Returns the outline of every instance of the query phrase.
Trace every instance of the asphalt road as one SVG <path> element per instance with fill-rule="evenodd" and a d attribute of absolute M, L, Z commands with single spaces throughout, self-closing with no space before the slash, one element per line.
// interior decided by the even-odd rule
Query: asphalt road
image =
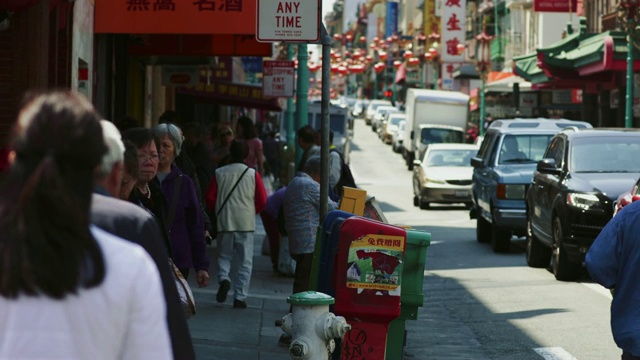
<path fill-rule="evenodd" d="M 413 205 L 411 172 L 407 170 L 400 155 L 392 152 L 389 145 L 384 145 L 362 120 L 356 120 L 351 155 L 351 166 L 356 182 L 377 200 L 390 223 L 410 226 L 431 232 L 432 242 L 427 251 L 424 287 L 425 303 L 419 313 L 418 320 L 407 322 L 406 328 L 408 332 L 404 359 L 448 359 L 563 360 L 568 359 L 589 360 L 620 359 L 620 352 L 612 339 L 609 323 L 610 294 L 600 286 L 591 282 L 585 274 L 581 282 L 558 282 L 548 270 L 527 268 L 524 255 L 524 239 L 514 239 L 509 254 L 494 254 L 487 244 L 478 244 L 475 239 L 475 220 L 469 220 L 468 211 L 461 205 L 448 206 L 435 204 L 430 210 L 421 210 Z"/>

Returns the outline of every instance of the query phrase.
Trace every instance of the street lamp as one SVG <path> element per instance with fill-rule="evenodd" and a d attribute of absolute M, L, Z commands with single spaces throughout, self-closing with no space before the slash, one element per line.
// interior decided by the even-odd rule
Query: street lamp
<path fill-rule="evenodd" d="M 476 68 L 481 78 L 480 107 L 479 132 L 482 137 L 484 134 L 485 108 L 485 86 L 487 73 L 490 71 L 491 61 L 491 53 L 490 44 L 494 37 L 487 34 L 485 26 L 482 31 L 476 38 L 478 43 L 476 60 L 477 58 Z"/>
<path fill-rule="evenodd" d="M 618 17 L 627 34 L 627 60 L 626 86 L 625 109 L 625 127 L 630 129 L 633 125 L 633 82 L 633 61 L 634 63 L 633 52 L 634 44 L 638 42 L 639 32 L 637 28 L 640 23 L 640 15 L 638 12 L 638 8 L 640 4 L 639 0 L 620 0 L 617 6 Z"/>

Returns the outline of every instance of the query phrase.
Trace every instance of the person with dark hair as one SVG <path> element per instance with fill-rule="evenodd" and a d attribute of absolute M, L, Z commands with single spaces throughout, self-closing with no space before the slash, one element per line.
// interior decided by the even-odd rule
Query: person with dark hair
<path fill-rule="evenodd" d="M 118 196 L 122 200 L 128 200 L 136 184 L 139 177 L 140 170 L 137 150 L 134 144 L 130 141 L 124 139 L 123 143 L 125 150 L 123 160 L 123 171 L 120 190 Z"/>
<path fill-rule="evenodd" d="M 13 359 L 23 358 L 134 359 L 142 358 L 173 359 L 165 315 L 166 309 L 158 270 L 148 254 L 139 246 L 90 225 L 90 209 L 95 175 L 107 150 L 104 140 L 99 116 L 89 101 L 80 95 L 67 91 L 51 91 L 34 97 L 21 108 L 13 133 L 11 158 L 13 162 L 5 187 L 0 191 L 0 255 L 4 269 L 0 274 L 0 353 L 4 358 Z"/>
<path fill-rule="evenodd" d="M 146 209 L 152 213 L 159 224 L 163 235 L 163 239 L 168 253 L 172 256 L 167 223 L 167 207 L 165 198 L 157 181 L 153 180 L 157 175 L 159 160 L 158 148 L 152 130 L 145 128 L 132 128 L 123 133 L 123 139 L 132 142 L 136 147 L 138 153 L 139 169 L 139 176 L 135 185 L 129 197 L 129 201 Z"/>
<path fill-rule="evenodd" d="M 245 140 L 249 148 L 249 152 L 245 162 L 248 166 L 257 170 L 261 175 L 265 175 L 264 170 L 264 163 L 263 146 L 262 142 L 258 137 L 258 132 L 252 120 L 246 116 L 242 116 L 237 120 L 236 133 L 238 138 Z"/>
<path fill-rule="evenodd" d="M 116 198 L 121 192 L 121 180 L 129 167 L 129 172 L 138 173 L 138 162 L 137 153 L 132 143 L 128 142 L 129 150 L 121 139 L 121 134 L 112 123 L 104 120 L 100 122 L 103 129 L 103 135 L 108 151 L 103 157 L 101 167 L 98 173 L 92 199 L 91 214 L 92 223 L 104 230 L 137 244 L 143 247 L 154 261 L 161 278 L 167 309 L 166 317 L 172 344 L 174 359 L 195 359 L 195 353 L 183 309 L 181 304 L 167 253 L 163 246 L 162 237 L 159 226 L 151 214 L 138 206 Z M 131 180 L 131 187 L 127 192 L 127 197 L 136 182 Z M 126 156 L 130 157 L 129 164 L 124 164 Z M 136 174 L 132 179 L 138 179 Z"/>
<path fill-rule="evenodd" d="M 181 120 L 179 115 L 176 111 L 172 110 L 167 110 L 162 113 L 158 119 L 158 124 L 170 123 L 174 124 L 179 125 L 181 124 Z"/>
<path fill-rule="evenodd" d="M 310 157 L 314 155 L 320 155 L 320 147 L 316 143 L 316 131 L 309 124 L 298 129 L 297 134 L 298 143 L 299 147 L 303 150 L 303 153 L 297 168 L 298 173 L 299 172 L 303 171 L 305 166 L 306 160 Z"/>
<path fill-rule="evenodd" d="M 140 124 L 138 120 L 133 117 L 129 116 L 125 116 L 125 117 L 115 122 L 115 124 L 118 129 L 121 133 L 132 128 L 140 127 Z"/>
<path fill-rule="evenodd" d="M 247 166 L 244 162 L 249 152 L 249 147 L 244 140 L 232 140 L 230 147 L 231 164 L 222 167 L 217 169 L 208 190 L 207 201 L 209 209 L 217 214 L 218 268 L 218 277 L 219 287 L 216 298 L 217 302 L 222 303 L 226 301 L 227 294 L 231 287 L 229 275 L 233 258 L 236 252 L 240 262 L 234 287 L 234 308 L 246 308 L 253 263 L 253 253 L 254 235 L 256 224 L 256 215 L 262 211 L 266 204 L 266 192 L 259 172 Z"/>
<path fill-rule="evenodd" d="M 156 180 L 160 182 L 161 190 L 165 198 L 167 206 L 167 227 L 171 242 L 172 258 L 186 280 L 192 267 L 197 271 L 196 278 L 200 287 L 206 287 L 209 282 L 209 261 L 206 255 L 205 231 L 203 219 L 203 211 L 192 179 L 184 174 L 173 162 L 182 150 L 183 138 L 181 131 L 177 126 L 169 123 L 165 123 L 154 126 L 153 131 L 159 145 L 159 160 Z"/>
<path fill-rule="evenodd" d="M 212 152 L 212 159 L 214 164 L 214 168 L 218 168 L 227 165 L 231 163 L 229 153 L 229 148 L 231 143 L 234 138 L 234 133 L 229 125 L 224 124 L 219 126 L 218 130 L 216 131 L 217 137 L 214 142 Z"/>

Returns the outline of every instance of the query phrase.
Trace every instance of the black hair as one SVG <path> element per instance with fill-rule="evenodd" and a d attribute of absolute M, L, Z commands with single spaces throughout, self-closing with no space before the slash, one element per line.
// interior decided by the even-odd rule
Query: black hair
<path fill-rule="evenodd" d="M 125 147 L 124 158 L 124 169 L 126 173 L 136 179 L 139 178 L 139 163 L 138 152 L 136 146 L 132 142 L 128 140 L 123 141 Z"/>
<path fill-rule="evenodd" d="M 309 124 L 298 129 L 297 134 L 298 138 L 302 139 L 305 143 L 310 144 L 311 144 L 315 143 L 316 137 L 316 131 Z"/>
<path fill-rule="evenodd" d="M 102 133 L 101 118 L 87 99 L 78 94 L 63 90 L 46 92 L 34 97 L 23 106 L 13 130 L 12 147 L 16 154 L 15 161 L 8 175 L 6 186 L 0 191 L 0 280 L 0 297 L 15 298 L 22 295 L 33 296 L 45 296 L 56 299 L 63 299 L 69 294 L 76 294 L 79 288 L 90 288 L 100 285 L 104 279 L 106 270 L 101 248 L 91 234 L 89 213 L 95 172 L 107 150 Z"/>
<path fill-rule="evenodd" d="M 257 130 L 253 122 L 249 117 L 245 116 L 241 116 L 236 123 L 242 127 L 242 134 L 237 134 L 243 137 L 245 139 L 250 139 L 254 138 L 258 136 Z"/>
<path fill-rule="evenodd" d="M 245 140 L 239 139 L 233 139 L 230 145 L 229 151 L 231 162 L 236 163 L 244 162 L 247 157 L 248 157 L 249 153 L 249 147 Z"/>
<path fill-rule="evenodd" d="M 152 130 L 147 128 L 137 127 L 139 128 L 133 128 L 123 132 L 122 136 L 123 140 L 127 140 L 134 144 L 137 148 L 141 148 L 153 141 L 157 147 L 157 142 L 155 138 Z"/>

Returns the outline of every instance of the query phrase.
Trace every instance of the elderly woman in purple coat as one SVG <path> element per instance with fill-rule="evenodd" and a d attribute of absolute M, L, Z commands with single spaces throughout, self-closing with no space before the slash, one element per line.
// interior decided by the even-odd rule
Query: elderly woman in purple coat
<path fill-rule="evenodd" d="M 159 160 L 157 178 L 160 183 L 162 192 L 166 201 L 166 225 L 170 238 L 172 257 L 176 265 L 186 279 L 192 267 L 197 273 L 197 281 L 200 287 L 206 287 L 209 282 L 209 261 L 206 254 L 205 230 L 202 209 L 196 193 L 194 182 L 174 164 L 174 160 L 181 150 L 183 140 L 182 131 L 175 125 L 167 123 L 155 126 L 153 130 L 158 146 Z"/>

